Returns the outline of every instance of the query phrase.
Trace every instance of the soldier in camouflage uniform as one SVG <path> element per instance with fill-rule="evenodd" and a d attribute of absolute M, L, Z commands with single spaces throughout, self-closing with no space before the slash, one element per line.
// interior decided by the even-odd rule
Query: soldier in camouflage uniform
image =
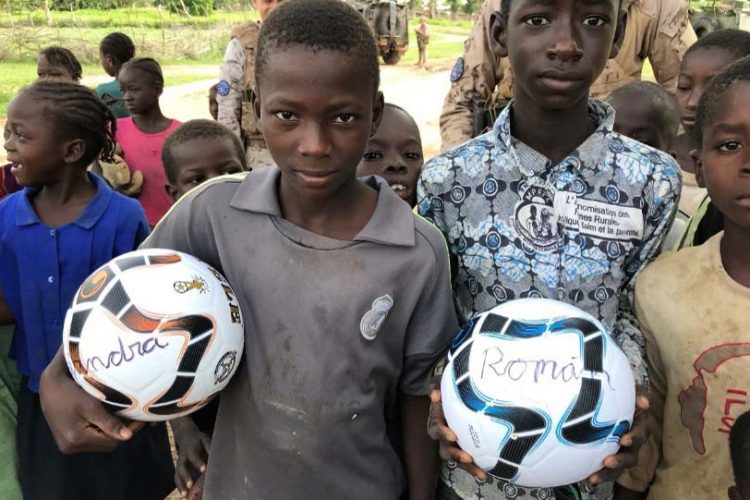
<path fill-rule="evenodd" d="M 256 124 L 250 100 L 250 94 L 255 84 L 254 71 L 256 47 L 260 29 L 260 24 L 276 7 L 283 0 L 253 0 L 253 4 L 260 16 L 260 22 L 250 21 L 232 29 L 231 38 L 226 50 L 220 72 L 220 80 L 217 86 L 218 121 L 228 127 L 241 138 L 245 147 L 248 167 L 255 169 L 275 165 L 266 147 L 263 137 Z"/>
<path fill-rule="evenodd" d="M 627 22 L 623 44 L 616 58 L 610 60 L 591 90 L 592 97 L 602 98 L 626 83 L 640 79 L 644 60 L 649 59 L 659 84 L 674 94 L 680 64 L 684 53 L 697 39 L 688 19 L 688 6 L 686 0 L 622 0 L 622 8 L 627 10 Z M 443 151 L 450 149 L 481 133 L 483 127 L 491 127 L 495 116 L 491 112 L 488 119 L 475 120 L 474 109 L 493 109 L 512 98 L 512 76 L 507 60 L 500 60 L 493 54 L 489 39 L 490 15 L 500 9 L 501 0 L 485 0 L 465 46 L 464 55 L 458 59 L 451 73 L 452 86 L 445 99 L 440 121 L 440 127 Z"/>

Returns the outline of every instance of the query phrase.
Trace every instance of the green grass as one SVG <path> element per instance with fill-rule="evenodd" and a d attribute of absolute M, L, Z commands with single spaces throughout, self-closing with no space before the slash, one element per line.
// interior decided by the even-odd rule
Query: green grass
<path fill-rule="evenodd" d="M 0 63 L 0 119 L 5 117 L 8 105 L 13 96 L 24 86 L 36 80 L 36 64 L 29 62 L 15 63 Z M 218 72 L 218 66 L 200 67 L 191 67 L 190 65 L 179 64 L 163 66 L 166 86 L 179 85 L 207 79 L 217 78 Z M 98 65 L 89 64 L 83 67 L 84 78 L 91 77 L 100 77 L 109 79 Z"/>
<path fill-rule="evenodd" d="M 145 27 L 156 28 L 181 26 L 208 27 L 220 24 L 239 24 L 250 19 L 257 19 L 256 11 L 215 11 L 207 16 L 187 16 L 171 13 L 165 9 L 149 8 L 122 8 L 124 9 L 106 10 L 84 9 L 73 11 L 51 11 L 52 26 L 58 28 L 72 27 L 103 28 Z M 0 13 L 0 27 L 16 27 L 20 26 L 33 27 L 47 26 L 44 11 L 38 9 L 33 11 L 7 12 Z"/>
<path fill-rule="evenodd" d="M 216 77 L 232 27 L 256 16 L 254 12 L 213 12 L 210 16 L 186 17 L 153 8 L 127 8 L 106 11 L 86 10 L 52 13 L 52 27 L 46 26 L 43 12 L 39 10 L 28 12 L 0 13 L 0 117 L 4 117 L 9 100 L 21 88 L 36 78 L 35 64 L 39 50 L 50 45 L 62 45 L 72 50 L 84 66 L 84 77 L 103 75 L 98 59 L 98 45 L 101 39 L 112 31 L 123 31 L 134 40 L 139 55 L 154 57 L 163 64 L 167 85 L 177 85 Z M 471 28 L 471 22 L 466 20 L 430 19 L 431 42 L 428 48 L 428 60 L 432 62 L 442 59 L 454 59 L 462 53 L 464 40 Z M 402 59 L 402 64 L 415 63 L 419 57 L 413 29 L 418 25 L 418 20 L 410 20 L 410 47 Z M 189 69 L 189 65 L 212 65 L 212 68 Z"/>

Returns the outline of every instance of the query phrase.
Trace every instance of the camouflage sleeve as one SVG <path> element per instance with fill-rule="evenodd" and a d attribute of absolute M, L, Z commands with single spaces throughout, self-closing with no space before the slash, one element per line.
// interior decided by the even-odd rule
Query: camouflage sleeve
<path fill-rule="evenodd" d="M 661 153 L 661 160 L 655 169 L 644 192 L 644 201 L 648 207 L 645 219 L 644 232 L 638 252 L 625 262 L 625 269 L 627 280 L 620 294 L 617 320 L 613 328 L 613 337 L 629 359 L 637 385 L 644 388 L 648 388 L 649 380 L 646 364 L 645 341 L 634 312 L 634 290 L 636 277 L 660 252 L 664 240 L 676 214 L 681 185 L 679 167 L 673 157 Z"/>
<path fill-rule="evenodd" d="M 648 53 L 649 57 L 656 79 L 661 86 L 673 93 L 675 92 L 680 65 L 683 57 L 688 48 L 698 40 L 689 20 L 687 2 L 680 0 L 661 0 L 659 8 L 655 37 Z"/>
<path fill-rule="evenodd" d="M 245 50 L 238 39 L 234 38 L 228 44 L 220 70 L 220 81 L 217 89 L 218 121 L 226 126 L 241 138 L 241 129 L 240 122 L 242 102 L 242 94 L 244 87 L 245 61 Z"/>
<path fill-rule="evenodd" d="M 500 9 L 500 0 L 485 0 L 480 9 L 477 19 L 465 44 L 463 56 L 458 59 L 451 72 L 452 85 L 445 99 L 440 119 L 441 150 L 446 151 L 472 138 L 473 130 L 472 99 L 478 97 L 489 100 L 497 84 L 502 78 L 502 74 L 498 74 L 500 65 L 490 46 L 489 37 L 490 15 Z"/>

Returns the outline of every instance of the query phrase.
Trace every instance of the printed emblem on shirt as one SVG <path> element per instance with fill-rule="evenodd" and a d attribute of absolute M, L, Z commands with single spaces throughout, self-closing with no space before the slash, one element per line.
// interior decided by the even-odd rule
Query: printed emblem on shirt
<path fill-rule="evenodd" d="M 750 401 L 747 387 L 732 387 L 722 382 L 721 370 L 727 373 L 745 372 L 748 365 L 746 361 L 740 365 L 726 365 L 738 359 L 750 357 L 750 343 L 738 343 L 715 346 L 705 351 L 692 363 L 697 374 L 689 387 L 681 391 L 678 397 L 682 424 L 689 432 L 692 444 L 696 452 L 702 455 L 706 453 L 706 432 L 729 433 L 736 417 L 745 412 Z M 715 421 L 705 421 L 718 413 L 720 417 Z"/>
<path fill-rule="evenodd" d="M 363 337 L 368 340 L 374 340 L 377 335 L 394 303 L 392 297 L 386 294 L 374 300 L 370 310 L 365 313 L 360 322 L 360 331 Z"/>
<path fill-rule="evenodd" d="M 555 249 L 557 241 L 557 216 L 554 209 L 552 190 L 546 186 L 531 184 L 521 195 L 521 199 L 516 205 L 513 218 L 514 225 L 516 230 L 526 244 L 538 251 L 551 251 Z"/>
<path fill-rule="evenodd" d="M 554 201 L 555 212 L 559 215 L 559 221 L 564 228 L 576 230 L 584 235 L 601 239 L 624 241 L 640 241 L 644 232 L 644 219 L 642 211 L 638 208 L 623 206 L 585 199 L 572 192 L 558 191 L 555 196 Z"/>

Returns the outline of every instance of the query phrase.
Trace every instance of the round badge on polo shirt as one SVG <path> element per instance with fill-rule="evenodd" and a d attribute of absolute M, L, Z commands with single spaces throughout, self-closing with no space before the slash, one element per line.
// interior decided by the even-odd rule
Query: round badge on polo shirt
<path fill-rule="evenodd" d="M 387 294 L 377 298 L 372 302 L 371 309 L 365 313 L 360 322 L 360 331 L 363 337 L 367 340 L 374 340 L 376 337 L 394 303 L 393 298 Z"/>

